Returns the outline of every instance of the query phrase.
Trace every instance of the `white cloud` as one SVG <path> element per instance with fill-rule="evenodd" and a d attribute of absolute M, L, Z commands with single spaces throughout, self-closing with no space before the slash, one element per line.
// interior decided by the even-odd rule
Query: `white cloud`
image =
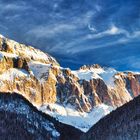
<path fill-rule="evenodd" d="M 128 41 L 129 40 L 122 39 L 118 39 L 118 40 L 110 42 L 102 43 L 104 44 L 94 45 L 89 45 L 85 47 L 84 45 L 80 45 L 80 46 L 75 43 L 77 42 L 73 43 L 73 45 L 71 47 L 67 48 L 67 52 L 75 54 L 75 53 L 87 51 L 88 49 L 88 51 L 98 48 L 100 48 L 112 46 L 120 43 L 124 43 Z M 66 47 L 67 47 L 71 45 L 69 43 Z M 73 48 L 74 47 L 76 48 Z"/>
<path fill-rule="evenodd" d="M 19 14 L 13 14 L 15 15 L 6 16 L 5 19 L 9 21 L 12 20 L 20 18 L 22 16 Z"/>
<path fill-rule="evenodd" d="M 139 31 L 135 31 L 132 36 L 134 38 L 140 37 L 140 31 L 138 30 Z"/>
<path fill-rule="evenodd" d="M 88 12 L 83 14 L 79 16 L 73 16 L 72 20 L 71 18 L 71 23 L 76 25 L 78 29 L 79 28 L 88 26 L 91 21 L 92 17 L 95 15 L 96 11 L 91 11 L 93 12 L 89 11 Z"/>

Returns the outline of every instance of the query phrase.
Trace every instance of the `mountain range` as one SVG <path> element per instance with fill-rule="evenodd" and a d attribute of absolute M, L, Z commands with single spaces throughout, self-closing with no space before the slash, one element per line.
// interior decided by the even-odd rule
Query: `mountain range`
<path fill-rule="evenodd" d="M 125 119 L 123 115 L 127 117 L 131 126 L 131 121 L 125 112 L 127 112 L 129 105 L 134 104 L 138 108 L 137 100 L 139 100 L 139 97 L 135 100 L 129 103 L 127 103 L 140 94 L 140 73 L 129 71 L 118 71 L 112 68 L 107 67 L 103 67 L 97 64 L 91 65 L 85 65 L 76 70 L 61 67 L 57 60 L 48 54 L 34 48 L 34 47 L 25 45 L 9 39 L 1 35 L 0 38 L 0 79 L 1 105 L 2 119 L 1 124 L 3 131 L 2 136 L 6 137 L 6 132 L 10 130 L 9 136 L 14 137 L 16 131 L 11 132 L 10 128 L 17 127 L 17 121 L 21 122 L 25 121 L 25 126 L 19 128 L 17 137 L 19 138 L 22 132 L 24 133 L 23 139 L 30 135 L 31 139 L 39 139 L 46 139 L 47 136 L 48 139 L 65 140 L 73 139 L 74 140 L 80 139 L 81 136 L 85 137 L 89 137 L 89 140 L 96 136 L 101 140 L 105 140 L 101 137 L 105 136 L 108 138 L 117 138 L 110 129 L 118 122 L 114 118 L 114 116 L 118 117 L 120 112 L 122 114 L 118 120 L 121 124 L 121 119 Z M 110 135 L 100 135 L 98 132 L 102 132 L 104 127 L 99 127 L 103 124 L 109 121 L 115 121 L 110 125 L 108 126 Z M 9 122 L 10 116 L 16 116 L 12 118 L 13 126 Z M 121 130 L 120 126 L 114 126 L 114 129 Z M 96 127 L 99 128 L 96 133 L 92 133 Z M 123 110 L 116 109 L 123 105 Z M 121 132 L 120 136 L 120 140 L 124 139 Z M 135 116 L 138 111 L 134 112 L 131 117 Z M 129 140 L 131 140 L 132 133 L 131 131 Z M 123 128 L 127 122 L 124 120 Z M 103 120 L 99 120 L 108 114 Z M 4 128 L 7 123 L 9 127 Z M 118 113 L 113 113 L 115 109 Z M 124 104 L 128 104 L 125 108 Z M 37 132 L 39 134 L 32 135 Z"/>

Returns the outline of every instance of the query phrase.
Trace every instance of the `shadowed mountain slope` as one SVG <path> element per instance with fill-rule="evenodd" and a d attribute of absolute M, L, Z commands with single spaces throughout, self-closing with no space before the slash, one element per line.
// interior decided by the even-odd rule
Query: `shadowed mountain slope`
<path fill-rule="evenodd" d="M 127 103 L 121 107 L 120 107 L 106 116 L 93 126 L 86 134 L 82 135 L 80 140 L 139 140 L 140 138 L 140 96 L 137 97 L 128 103 Z"/>
<path fill-rule="evenodd" d="M 0 139 L 4 139 L 11 140 L 9 139 L 32 140 L 70 140 L 71 138 L 74 140 L 80 139 L 79 138 L 82 133 L 78 130 L 70 126 L 63 124 L 43 113 L 39 111 L 29 102 L 23 97 L 21 95 L 14 93 L 13 94 L 7 93 L 0 93 Z"/>

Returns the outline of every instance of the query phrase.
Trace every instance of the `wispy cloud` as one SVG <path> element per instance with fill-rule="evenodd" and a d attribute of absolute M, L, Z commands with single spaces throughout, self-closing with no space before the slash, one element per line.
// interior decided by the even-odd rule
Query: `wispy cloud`
<path fill-rule="evenodd" d="M 26 6 L 17 4 L 8 4 L 4 6 L 4 9 L 7 10 L 22 10 L 28 8 Z"/>
<path fill-rule="evenodd" d="M 13 10 L 11 11 L 16 10 L 21 11 L 26 10 L 30 8 L 32 8 L 28 5 L 23 4 L 25 3 L 20 2 L 14 3 L 15 2 L 9 3 L 3 3 L 1 2 L 0 4 L 1 12 L 5 12 L 9 11 Z"/>
<path fill-rule="evenodd" d="M 87 35 L 85 38 L 88 39 L 96 39 L 109 35 L 115 35 L 123 33 L 127 34 L 126 33 L 126 32 L 121 29 L 120 29 L 114 25 L 112 25 L 109 27 L 110 28 L 106 30 L 98 33 L 92 34 Z M 94 30 L 92 28 L 88 28 L 92 31 Z"/>
<path fill-rule="evenodd" d="M 0 28 L 5 29 L 3 30 L 7 30 L 9 29 L 5 26 L 0 24 Z"/>
<path fill-rule="evenodd" d="M 94 28 L 96 27 L 94 27 L 89 24 L 88 27 L 89 30 L 94 32 L 98 31 Z"/>
<path fill-rule="evenodd" d="M 67 34 L 71 34 L 77 31 L 80 32 L 81 32 L 83 27 L 84 29 L 89 24 L 91 19 L 94 14 L 94 12 L 88 12 L 83 14 L 78 17 L 76 16 L 77 17 L 73 16 L 69 18 L 71 18 L 71 21 L 67 20 L 66 20 L 63 22 L 56 21 L 56 22 L 49 25 L 41 25 L 37 26 L 39 25 L 33 27 L 32 29 L 27 32 L 27 35 L 29 35 L 33 36 L 37 38 L 43 38 L 41 37 L 50 38 L 56 37 L 56 35 L 58 35 L 62 33 L 67 36 Z M 58 14 L 57 12 L 55 16 L 54 14 L 55 19 L 58 15 L 60 17 L 61 16 L 61 18 L 66 18 L 62 16 L 64 15 L 62 15 Z"/>
<path fill-rule="evenodd" d="M 140 37 L 140 31 L 138 30 L 139 31 L 134 31 L 131 33 L 124 29 L 118 28 L 117 26 L 113 25 L 111 25 L 110 28 L 102 32 L 97 33 L 97 30 L 94 29 L 94 27 L 87 27 L 93 32 L 91 35 L 91 33 L 85 36 L 81 36 L 80 38 L 76 38 L 73 42 L 71 42 L 64 46 L 68 47 L 67 48 L 67 52 L 70 53 L 77 54 L 75 53 L 83 52 L 89 50 L 93 50 L 93 49 L 106 47 L 113 46 L 118 44 L 118 45 L 123 43 L 124 44 L 131 42 L 133 42 L 135 38 L 136 39 Z M 115 39 L 111 39 L 108 41 L 106 41 L 103 39 L 107 36 L 112 36 L 112 37 L 116 35 L 123 35 L 121 36 L 114 40 Z M 95 45 L 94 42 L 95 41 L 96 41 L 99 40 L 98 43 L 99 41 L 99 43 Z M 100 44 L 100 40 L 98 39 L 102 39 L 102 41 L 104 40 L 104 42 L 102 42 Z M 91 41 L 93 42 L 93 43 L 89 45 L 88 42 Z M 85 48 L 85 43 L 86 41 L 88 45 L 87 44 Z"/>
<path fill-rule="evenodd" d="M 37 26 L 29 31 L 27 34 L 32 35 L 38 38 L 44 37 L 49 38 L 53 37 L 57 34 L 69 32 L 70 31 L 76 29 L 76 26 L 75 25 L 67 24 L 54 24 L 56 25 L 44 26 Z"/>
<path fill-rule="evenodd" d="M 102 9 L 102 7 L 100 5 L 96 4 L 95 7 L 95 8 L 99 13 Z"/>
<path fill-rule="evenodd" d="M 113 58 L 110 62 L 110 64 L 119 64 L 121 66 L 125 66 L 125 68 L 122 67 L 121 69 L 124 70 L 124 69 L 129 71 L 130 70 L 134 70 L 132 71 L 139 70 L 140 70 L 140 62 L 139 64 L 140 60 L 140 56 L 139 55 L 133 56 L 128 56 L 130 55 L 127 56 L 122 58 L 118 57 L 118 58 L 113 60 Z"/>
<path fill-rule="evenodd" d="M 133 68 L 131 69 L 136 69 L 140 70 L 140 58 L 136 57 L 132 57 L 134 58 L 130 58 L 128 62 L 132 65 L 129 65 Z"/>

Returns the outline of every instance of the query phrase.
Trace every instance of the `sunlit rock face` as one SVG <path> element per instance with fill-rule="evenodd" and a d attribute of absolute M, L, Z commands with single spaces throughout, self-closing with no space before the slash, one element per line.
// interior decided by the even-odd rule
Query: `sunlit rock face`
<path fill-rule="evenodd" d="M 41 104 L 47 102 L 55 102 L 56 100 L 56 94 L 55 85 L 56 81 L 54 77 L 50 75 L 52 74 L 51 69 L 51 65 L 58 65 L 57 61 L 52 57 L 47 54 L 44 53 L 39 50 L 35 49 L 32 47 L 23 45 L 3 37 L 2 39 L 1 37 L 1 47 L 0 45 L 1 50 L 0 55 L 1 55 L 1 59 L 0 63 L 1 67 L 1 91 L 9 91 L 11 92 L 16 91 L 22 94 L 24 93 L 25 96 L 34 103 Z M 36 78 L 32 70 L 35 70 L 35 73 L 36 73 L 40 72 L 41 74 L 37 77 Z M 43 67 L 38 67 L 42 64 L 44 67 L 44 69 L 40 69 Z M 37 69 L 36 70 L 37 66 L 40 71 L 36 71 Z M 44 92 L 48 93 L 48 97 Z M 42 77 L 42 81 L 38 81 L 41 79 Z M 44 70 L 45 69 L 45 72 L 40 70 Z"/>
<path fill-rule="evenodd" d="M 110 68 L 104 68 L 99 65 L 95 65 L 83 66 L 78 70 L 74 71 L 67 68 L 62 68 L 55 59 L 48 54 L 42 52 L 30 46 L 27 46 L 8 39 L 4 37 L 0 37 L 0 92 L 15 92 L 21 94 L 34 105 L 40 110 L 52 116 L 57 118 L 62 122 L 67 123 L 70 125 L 74 125 L 73 118 L 76 123 L 75 127 L 85 132 L 102 117 L 107 114 L 112 110 L 120 106 L 129 101 L 140 94 L 140 74 L 131 72 L 119 72 L 114 69 Z M 94 120 L 90 125 L 86 118 L 89 114 L 91 118 L 99 118 Z M 77 120 L 84 118 L 85 123 Z M 99 113 L 98 109 L 103 111 Z M 71 117 L 71 119 L 67 119 L 67 117 Z M 75 120 L 75 115 L 77 117 Z M 93 112 L 94 116 L 92 116 Z"/>

